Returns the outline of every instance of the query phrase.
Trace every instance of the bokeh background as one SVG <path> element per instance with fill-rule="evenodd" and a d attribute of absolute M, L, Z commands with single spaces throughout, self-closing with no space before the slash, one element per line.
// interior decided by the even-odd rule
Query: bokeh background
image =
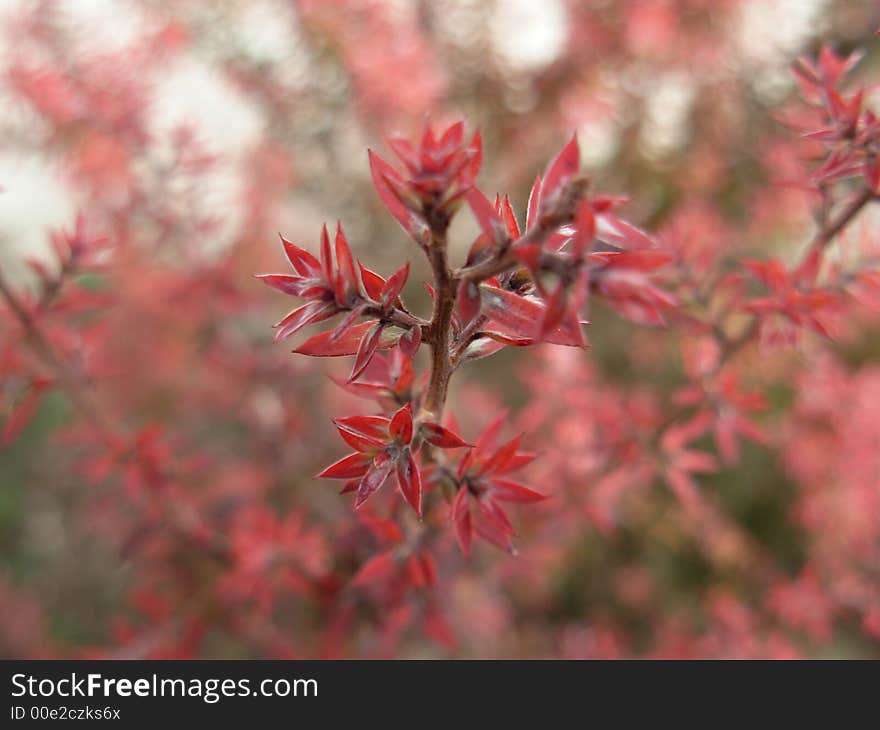
<path fill-rule="evenodd" d="M 621 466 L 621 443 L 651 436 L 685 376 L 688 342 L 677 333 L 638 327 L 599 307 L 591 311 L 590 350 L 507 350 L 459 374 L 449 404 L 469 437 L 501 406 L 542 453 L 530 480 L 554 497 L 517 517 L 519 557 L 512 558 L 483 545 L 468 562 L 450 544 L 438 560 L 439 583 L 427 596 L 349 591 L 344 582 L 388 537 L 313 473 L 343 452 L 329 421 L 355 402 L 326 378 L 347 365 L 297 358 L 270 331 L 288 303 L 250 278 L 257 271 L 284 270 L 276 233 L 314 250 L 322 222 L 341 219 L 358 257 L 385 274 L 412 258 L 409 299 L 427 306 L 421 283 L 429 272 L 372 191 L 366 148 L 385 152 L 384 135 L 418 132 L 426 115 L 438 123 L 463 118 L 484 137 L 483 190 L 506 192 L 522 212 L 532 179 L 575 130 L 586 169 L 602 190 L 631 195 L 627 218 L 713 256 L 785 258 L 810 239 L 812 197 L 791 184 L 810 163 L 799 140 L 780 121 L 794 100 L 791 60 L 828 42 L 841 52 L 865 47 L 861 78 L 880 78 L 880 4 L 866 0 L 458 0 L 3 1 L 0 5 L 0 259 L 5 278 L 23 293 L 37 286 L 29 257 L 52 264 L 50 231 L 71 228 L 78 213 L 114 247 L 112 268 L 86 278 L 86 288 L 107 300 L 95 312 L 60 312 L 50 336 L 98 401 L 117 443 L 109 456 L 96 429 L 63 392 L 49 392 L 28 424 L 0 452 L 0 656 L 349 657 L 880 656 L 880 350 L 876 317 L 864 313 L 840 323 L 834 343 L 809 340 L 795 351 L 743 354 L 748 384 L 768 401 L 759 417 L 766 442 L 745 444 L 737 463 L 699 479 L 712 517 L 695 519 L 662 482 Z M 466 212 L 453 224 L 452 244 L 462 257 L 477 230 Z M 12 412 L 20 384 L 10 366 L 2 382 L 4 418 Z M 847 235 L 850 245 L 870 243 L 876 224 L 867 213 Z M 5 353 L 23 345 L 9 319 L 3 319 Z M 212 549 L 214 534 L 230 539 L 233 558 Z"/>

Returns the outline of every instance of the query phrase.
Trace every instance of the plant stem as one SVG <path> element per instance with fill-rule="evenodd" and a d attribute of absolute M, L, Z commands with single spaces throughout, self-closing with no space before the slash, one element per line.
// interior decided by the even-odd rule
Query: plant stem
<path fill-rule="evenodd" d="M 457 280 L 449 269 L 447 253 L 446 226 L 433 227 L 428 256 L 432 269 L 435 288 L 434 306 L 429 333 L 429 342 L 431 349 L 431 374 L 424 406 L 437 420 L 441 417 L 448 391 L 449 380 L 452 373 L 452 367 L 450 351 L 451 323 L 457 288 Z"/>
<path fill-rule="evenodd" d="M 96 402 L 89 391 L 83 387 L 81 379 L 71 372 L 58 357 L 29 310 L 21 301 L 0 271 L 0 295 L 19 322 L 32 351 L 52 373 L 74 403 L 109 443 L 113 443 L 112 435 L 118 430 L 112 419 Z"/>
<path fill-rule="evenodd" d="M 819 232 L 816 236 L 811 245 L 811 249 L 824 249 L 851 221 L 862 208 L 870 201 L 875 198 L 875 194 L 868 188 L 863 189 L 837 217 L 829 221 Z"/>
<path fill-rule="evenodd" d="M 835 218 L 826 221 L 825 225 L 818 231 L 807 250 L 797 270 L 814 280 L 818 273 L 821 257 L 825 249 L 850 223 L 866 204 L 877 199 L 877 195 L 869 188 L 865 186 Z"/>

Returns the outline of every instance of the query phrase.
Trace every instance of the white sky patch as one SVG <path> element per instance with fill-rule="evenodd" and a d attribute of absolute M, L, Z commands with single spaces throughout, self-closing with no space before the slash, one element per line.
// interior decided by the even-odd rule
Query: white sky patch
<path fill-rule="evenodd" d="M 77 41 L 78 48 L 85 52 L 94 52 L 97 48 L 103 53 L 110 53 L 123 49 L 139 38 L 143 32 L 145 21 L 143 14 L 136 4 L 127 0 L 70 0 L 58 4 L 71 32 L 71 37 Z"/>
<path fill-rule="evenodd" d="M 294 52 L 298 41 L 301 42 L 295 14 L 291 12 L 289 4 L 283 4 L 275 0 L 258 0 L 243 4 L 236 14 L 236 38 L 253 60 L 274 63 L 289 59 Z"/>
<path fill-rule="evenodd" d="M 186 59 L 176 64 L 167 74 L 163 74 L 155 90 L 155 97 L 152 107 L 151 128 L 160 137 L 165 136 L 184 123 L 194 126 L 198 131 L 199 138 L 213 151 L 225 153 L 243 151 L 259 139 L 262 129 L 262 122 L 259 114 L 242 97 L 226 79 L 205 64 L 193 59 Z"/>
<path fill-rule="evenodd" d="M 23 256 L 32 256 L 45 260 L 49 254 L 48 234 L 50 230 L 71 227 L 75 218 L 74 203 L 69 190 L 55 168 L 51 165 L 34 157 L 23 157 L 19 155 L 5 155 L 0 157 L 0 264 L 11 267 L 18 277 L 24 270 Z"/>
<path fill-rule="evenodd" d="M 498 0 L 491 21 L 491 40 L 493 48 L 504 64 L 514 71 L 525 72 L 537 71 L 549 65 L 564 52 L 567 40 L 567 13 L 562 0 Z"/>
<path fill-rule="evenodd" d="M 610 161 L 618 151 L 620 138 L 618 125 L 615 119 L 608 115 L 586 121 L 578 128 L 578 137 L 582 163 L 584 167 L 591 169 L 599 169 Z"/>
<path fill-rule="evenodd" d="M 787 67 L 809 38 L 820 33 L 827 0 L 749 0 L 741 6 L 737 30 L 734 35 L 738 56 L 757 69 L 753 79 L 754 89 L 766 100 L 772 102 L 786 93 L 793 83 Z"/>
<path fill-rule="evenodd" d="M 645 99 L 645 117 L 640 129 L 639 144 L 647 157 L 661 158 L 677 150 L 689 138 L 689 120 L 696 92 L 693 80 L 685 74 L 674 72 L 668 72 L 656 77 Z"/>
<path fill-rule="evenodd" d="M 230 83 L 206 64 L 190 58 L 181 61 L 163 77 L 155 90 L 155 97 L 151 109 L 151 128 L 161 149 L 170 142 L 174 131 L 184 124 L 195 131 L 196 140 L 210 153 L 220 156 L 220 163 L 207 174 L 199 179 L 199 192 L 204 209 L 223 212 L 221 228 L 217 236 L 212 236 L 212 243 L 221 248 L 235 236 L 243 213 L 240 201 L 242 180 L 238 168 L 243 155 L 261 138 L 262 122 L 260 115 L 234 88 Z"/>

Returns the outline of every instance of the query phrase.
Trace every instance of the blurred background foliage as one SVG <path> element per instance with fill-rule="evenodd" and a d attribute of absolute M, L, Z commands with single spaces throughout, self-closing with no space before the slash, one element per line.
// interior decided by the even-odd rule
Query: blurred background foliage
<path fill-rule="evenodd" d="M 22 290 L 35 285 L 24 258 L 48 258 L 47 230 L 71 226 L 77 211 L 123 248 L 125 302 L 112 304 L 102 363 L 110 372 L 103 396 L 135 430 L 154 422 L 209 462 L 210 491 L 166 493 L 203 518 L 256 500 L 277 515 L 300 514 L 324 534 L 322 547 L 308 549 L 330 575 L 348 576 L 368 552 L 347 501 L 310 476 L 340 452 L 329 418 L 350 401 L 326 381 L 326 362 L 304 362 L 271 343 L 271 325 L 286 306 L 250 279 L 252 272 L 282 268 L 275 232 L 313 249 L 322 222 L 341 219 L 358 257 L 385 273 L 411 258 L 415 266 L 406 295 L 425 312 L 427 268 L 383 209 L 370 184 L 366 147 L 385 152 L 385 134 L 418 132 L 424 120 L 464 119 L 484 136 L 483 191 L 508 193 L 521 215 L 532 179 L 574 130 L 597 188 L 631 196 L 626 214 L 645 228 L 738 258 L 792 254 L 810 238 L 812 197 L 790 185 L 808 161 L 781 121 L 794 95 L 791 60 L 828 42 L 841 52 L 866 48 L 859 76 L 877 78 L 880 5 L 868 0 L 407 0 L 7 1 L 0 3 L 4 39 L 0 49 L 0 266 Z M 328 609 L 320 591 L 295 589 L 274 598 L 271 620 L 242 604 L 215 610 L 216 569 L 181 544 L 153 546 L 138 515 L 151 509 L 126 496 L 125 481 L 90 481 L 70 400 L 54 392 L 0 457 L 0 648 L 4 656 L 80 655 L 302 656 L 879 656 L 880 596 L 866 611 L 851 611 L 826 576 L 805 571 L 834 522 L 802 521 L 801 500 L 811 481 L 791 467 L 793 439 L 812 445 L 791 415 L 828 367 L 854 374 L 842 395 L 877 415 L 855 383 L 879 378 L 876 318 L 845 324 L 837 343 L 796 352 L 750 355 L 743 372 L 770 400 L 760 422 L 772 435 L 768 445 L 747 444 L 738 463 L 699 480 L 716 505 L 721 525 L 693 525 L 667 487 L 654 480 L 623 492 L 597 487 L 614 466 L 601 463 L 590 436 L 605 399 L 665 402 L 684 380 L 680 337 L 637 327 L 599 306 L 592 308 L 586 353 L 507 350 L 464 371 L 453 386 L 451 409 L 471 436 L 496 404 L 506 405 L 545 457 L 536 472 L 552 501 L 522 520 L 519 558 L 481 549 L 469 563 L 451 556 L 441 563 L 440 609 L 456 640 L 389 628 L 386 606 L 359 599 L 344 617 Z M 454 222 L 452 239 L 461 257 L 478 229 L 467 213 Z M 770 557 L 773 577 L 766 577 L 755 553 Z M 188 299 L 196 281 L 212 293 Z M 854 239 L 877 227 L 866 217 Z"/>

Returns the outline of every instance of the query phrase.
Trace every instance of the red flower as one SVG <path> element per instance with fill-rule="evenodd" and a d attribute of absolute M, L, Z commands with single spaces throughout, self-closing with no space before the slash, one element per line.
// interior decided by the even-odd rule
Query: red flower
<path fill-rule="evenodd" d="M 795 342 L 801 328 L 810 329 L 826 337 L 831 337 L 819 316 L 840 304 L 840 295 L 834 291 L 813 286 L 809 281 L 810 277 L 798 271 L 788 271 L 780 261 L 774 259 L 760 262 L 744 262 L 743 266 L 770 290 L 767 296 L 752 299 L 744 305 L 744 309 L 758 315 L 762 339 L 769 344 L 790 344 Z"/>
<path fill-rule="evenodd" d="M 357 416 L 341 418 L 334 421 L 341 436 L 356 451 L 324 469 L 317 477 L 350 480 L 343 491 L 357 490 L 355 507 L 359 507 L 383 485 L 391 473 L 395 472 L 401 493 L 421 518 L 422 479 L 414 456 L 423 441 L 443 450 L 470 446 L 454 433 L 436 423 L 428 421 L 413 422 L 412 405 L 408 403 L 396 411 L 391 419 L 380 416 Z"/>
<path fill-rule="evenodd" d="M 460 462 L 456 478 L 458 491 L 453 501 L 451 514 L 459 544 L 465 555 L 469 554 L 474 533 L 505 551 L 514 553 L 511 538 L 515 533 L 500 503 L 531 503 L 543 500 L 546 496 L 510 479 L 509 475 L 530 463 L 536 456 L 518 450 L 520 440 L 518 436 L 496 447 L 497 438 L 504 422 L 503 415 L 486 429 L 473 448 Z"/>
<path fill-rule="evenodd" d="M 430 126 L 426 125 L 418 147 L 400 137 L 389 138 L 388 143 L 407 170 L 402 174 L 375 153 L 369 152 L 370 165 L 375 187 L 383 203 L 408 234 L 421 245 L 426 243 L 430 224 L 424 217 L 427 208 L 448 218 L 457 208 L 463 196 L 472 186 L 481 166 L 482 148 L 479 132 L 475 133 L 469 142 L 464 142 L 464 123 L 456 122 L 437 137 Z"/>
<path fill-rule="evenodd" d="M 277 323 L 276 341 L 290 336 L 306 326 L 326 320 L 341 312 L 348 313 L 333 330 L 321 333 L 311 338 L 295 349 L 297 353 L 318 356 L 357 355 L 349 380 L 355 380 L 367 367 L 377 351 L 398 343 L 412 355 L 421 343 L 421 326 L 403 305 L 399 297 L 408 277 L 409 267 L 408 262 L 387 280 L 355 261 L 341 227 L 337 224 L 333 255 L 326 226 L 322 228 L 320 261 L 307 251 L 280 237 L 286 254 L 295 274 L 263 274 L 258 276 L 264 283 L 285 293 L 305 299 L 307 303 L 293 310 Z M 374 318 L 358 324 L 360 316 L 369 316 Z"/>

